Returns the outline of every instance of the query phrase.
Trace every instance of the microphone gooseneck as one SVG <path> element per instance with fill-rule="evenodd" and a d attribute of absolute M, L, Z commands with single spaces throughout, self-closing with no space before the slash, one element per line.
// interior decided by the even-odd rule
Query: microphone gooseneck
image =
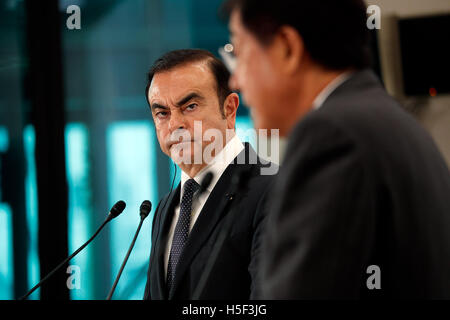
<path fill-rule="evenodd" d="M 144 219 L 149 215 L 152 206 L 150 201 L 148 200 L 144 200 L 141 205 L 140 208 L 140 222 L 137 229 L 131 244 L 126 255 L 118 273 L 116 277 L 113 285 L 106 299 L 107 300 L 111 300 L 112 296 L 113 295 L 124 268 L 127 262 L 136 241 L 138 235 L 142 226 Z"/>
<path fill-rule="evenodd" d="M 126 205 L 124 201 L 120 200 L 112 207 L 107 217 L 100 227 L 97 230 L 91 238 L 87 241 L 73 253 L 62 262 L 49 273 L 37 284 L 25 295 L 18 300 L 24 300 L 43 284 L 46 281 L 57 271 L 65 264 L 75 256 L 81 251 L 93 240 L 109 221 L 121 214 L 124 209 L 125 209 Z"/>

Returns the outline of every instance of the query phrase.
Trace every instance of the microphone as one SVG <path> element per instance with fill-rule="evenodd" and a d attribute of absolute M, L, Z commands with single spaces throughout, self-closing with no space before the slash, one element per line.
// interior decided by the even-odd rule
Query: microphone
<path fill-rule="evenodd" d="M 102 224 L 97 230 L 92 237 L 73 253 L 49 273 L 36 285 L 25 295 L 18 300 L 24 300 L 32 293 L 37 289 L 49 278 L 65 264 L 75 256 L 81 251 L 94 239 L 107 223 L 122 213 L 126 206 L 126 203 L 121 200 L 114 204 L 105 220 Z"/>
<path fill-rule="evenodd" d="M 111 300 L 113 294 L 120 278 L 124 268 L 130 255 L 136 241 L 138 235 L 142 226 L 144 219 L 149 215 L 152 206 L 150 201 L 148 200 L 144 200 L 141 205 L 140 208 L 140 222 L 137 229 L 131 244 L 126 255 L 119 271 L 119 272 L 116 277 L 113 285 L 106 299 L 107 300 Z"/>

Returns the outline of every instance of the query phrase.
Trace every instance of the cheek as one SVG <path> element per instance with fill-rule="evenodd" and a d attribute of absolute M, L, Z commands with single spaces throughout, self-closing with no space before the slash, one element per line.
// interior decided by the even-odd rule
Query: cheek
<path fill-rule="evenodd" d="M 156 133 L 158 141 L 160 145 L 161 150 L 165 153 L 167 153 L 166 146 L 165 142 L 167 134 L 164 129 L 159 126 L 157 126 L 155 130 L 156 130 Z"/>
<path fill-rule="evenodd" d="M 221 115 L 219 118 L 216 114 L 214 117 L 210 117 L 206 119 L 202 122 L 202 133 L 204 137 L 206 131 L 209 130 L 214 130 L 225 131 L 225 130 L 227 126 L 227 119 L 222 119 Z"/>
<path fill-rule="evenodd" d="M 252 114 L 252 118 L 254 125 L 255 129 L 259 130 L 260 129 L 268 129 L 266 130 L 274 129 L 278 129 L 280 123 L 278 119 L 276 114 L 267 112 L 269 110 L 264 110 L 260 113 L 258 110 L 254 110 L 256 111 Z M 265 111 L 266 113 L 263 112 Z"/>
<path fill-rule="evenodd" d="M 274 74 L 267 66 L 261 65 L 258 67 L 256 67 L 252 73 L 252 77 L 248 79 L 248 90 L 243 94 L 247 96 L 247 102 L 251 108 L 255 109 L 255 113 L 262 114 L 269 114 L 279 107 L 277 102 L 277 98 L 276 89 L 278 84 L 274 80 Z"/>
<path fill-rule="evenodd" d="M 243 73 L 244 88 L 248 90 L 244 90 L 244 94 L 247 94 L 249 99 L 254 102 L 254 104 L 262 100 L 266 100 L 270 95 L 274 84 L 273 79 L 274 72 L 271 68 L 267 61 L 256 56 L 252 59 L 250 59 Z M 256 105 L 251 105 L 252 107 Z"/>
<path fill-rule="evenodd" d="M 282 95 L 279 87 L 283 85 L 281 82 L 277 82 L 274 72 L 269 75 L 268 68 L 262 68 L 258 71 L 260 72 L 259 77 L 255 77 L 249 91 L 249 103 L 251 108 L 252 116 L 256 128 L 263 129 L 278 128 L 279 119 L 281 116 L 284 110 Z"/>

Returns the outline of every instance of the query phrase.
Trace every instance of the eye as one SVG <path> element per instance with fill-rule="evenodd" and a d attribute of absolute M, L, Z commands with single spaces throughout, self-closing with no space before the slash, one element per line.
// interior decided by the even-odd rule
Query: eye
<path fill-rule="evenodd" d="M 167 116 L 168 112 L 164 111 L 159 111 L 161 112 L 156 112 L 155 116 L 159 118 L 165 118 Z"/>
<path fill-rule="evenodd" d="M 186 107 L 186 110 L 192 110 L 196 108 L 197 106 L 197 104 L 195 103 L 193 103 L 189 105 Z"/>

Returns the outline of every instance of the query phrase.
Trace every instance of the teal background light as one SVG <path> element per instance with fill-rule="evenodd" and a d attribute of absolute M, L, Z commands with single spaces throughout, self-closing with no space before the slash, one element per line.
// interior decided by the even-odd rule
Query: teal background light
<path fill-rule="evenodd" d="M 153 206 L 151 213 L 145 221 L 132 253 L 124 270 L 121 279 L 118 284 L 113 299 L 142 299 L 144 292 L 151 245 L 151 225 L 153 214 L 158 202 L 157 176 L 158 172 L 156 162 L 156 138 L 153 125 L 150 121 L 125 121 L 112 123 L 107 129 L 107 167 L 109 199 L 111 207 L 117 200 L 124 200 L 127 204 L 123 213 L 111 223 L 111 237 L 110 241 L 111 253 L 112 284 L 124 258 L 140 220 L 139 213 L 139 207 L 143 200 L 150 200 Z"/>
<path fill-rule="evenodd" d="M 7 128 L 3 126 L 0 126 L 0 153 L 6 152 L 8 150 L 9 144 L 9 136 Z"/>
<path fill-rule="evenodd" d="M 169 186 L 172 186 L 172 180 L 173 182 L 173 189 L 175 189 L 177 187 L 181 180 L 181 170 L 178 165 L 177 165 L 169 158 L 170 173 L 170 177 Z M 175 172 L 176 174 L 175 179 L 174 176 Z M 175 168 L 176 166 L 176 170 Z"/>
<path fill-rule="evenodd" d="M 1 189 L 0 190 L 0 300 L 13 299 L 13 281 L 14 277 L 13 262 L 12 213 L 8 204 L 2 202 Z M 8 150 L 9 142 L 9 137 L 7 129 L 0 125 L 0 154 Z M 0 169 L 2 164 L 0 159 Z"/>
<path fill-rule="evenodd" d="M 89 151 L 88 130 L 85 124 L 79 123 L 68 123 L 65 129 L 65 139 L 67 178 L 69 194 L 68 227 L 68 246 L 69 252 L 73 252 L 78 249 L 81 245 L 91 237 L 92 229 L 91 223 L 92 217 L 90 179 L 90 170 Z M 94 285 L 92 260 L 93 250 L 93 246 L 88 246 L 78 255 L 71 260 L 69 264 L 79 266 L 81 275 L 79 279 L 80 283 L 80 288 L 75 288 L 70 291 L 71 300 L 86 300 L 93 299 L 93 284 Z"/>
<path fill-rule="evenodd" d="M 27 257 L 28 263 L 28 287 L 31 288 L 40 281 L 40 271 L 38 247 L 38 230 L 39 226 L 38 219 L 37 183 L 36 176 L 35 151 L 35 131 L 33 125 L 27 125 L 24 129 L 23 139 L 25 148 L 26 168 L 25 186 L 27 226 L 29 238 L 29 244 Z M 40 295 L 40 289 L 38 289 L 27 299 L 34 300 L 39 299 Z"/>
<path fill-rule="evenodd" d="M 255 130 L 253 126 L 253 122 L 251 118 L 248 116 L 237 116 L 236 119 L 236 133 L 243 143 L 244 142 L 248 142 L 256 151 L 257 149 L 257 135 Z"/>
<path fill-rule="evenodd" d="M 4 300 L 13 299 L 13 286 L 14 272 L 13 267 L 12 236 L 12 220 L 10 207 L 5 203 L 0 203 L 0 300 Z"/>

